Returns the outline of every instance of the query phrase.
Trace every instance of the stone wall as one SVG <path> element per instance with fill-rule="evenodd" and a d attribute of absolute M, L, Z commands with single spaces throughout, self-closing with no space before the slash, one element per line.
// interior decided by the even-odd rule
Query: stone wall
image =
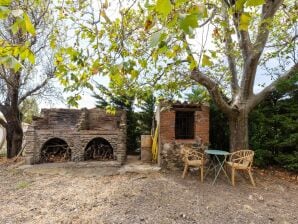
<path fill-rule="evenodd" d="M 38 163 L 40 160 L 40 153 L 43 146 L 47 141 L 54 138 L 58 138 L 63 140 L 67 143 L 71 150 L 71 161 L 80 161 L 84 160 L 84 152 L 88 143 L 95 138 L 103 138 L 109 142 L 113 149 L 114 158 L 121 164 L 125 161 L 126 157 L 126 113 L 123 111 L 117 111 L 115 115 L 107 114 L 103 109 L 92 109 L 88 110 L 84 108 L 80 110 L 70 109 L 43 109 L 41 113 L 41 117 L 35 118 L 32 124 L 28 128 L 24 138 L 25 156 L 30 159 L 30 163 Z"/>
<path fill-rule="evenodd" d="M 170 103 L 161 103 L 158 110 L 159 116 L 160 129 L 159 138 L 159 165 L 163 168 L 169 169 L 173 170 L 180 169 L 183 165 L 180 154 L 180 145 L 187 145 L 191 147 L 200 148 L 204 148 L 208 147 L 209 143 L 209 106 L 205 105 L 182 103 Z M 175 134 L 175 119 L 176 111 L 194 111 L 194 138 L 190 139 L 176 139 Z"/>

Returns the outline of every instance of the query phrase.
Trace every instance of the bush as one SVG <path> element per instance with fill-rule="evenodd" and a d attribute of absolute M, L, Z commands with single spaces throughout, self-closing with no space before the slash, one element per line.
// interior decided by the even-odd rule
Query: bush
<path fill-rule="evenodd" d="M 297 151 L 292 154 L 280 154 L 276 157 L 274 158 L 277 163 L 283 167 L 289 170 L 293 171 L 298 172 L 298 153 Z"/>
<path fill-rule="evenodd" d="M 265 167 L 271 164 L 273 159 L 273 155 L 271 151 L 264 149 L 258 149 L 254 151 L 256 152 L 255 153 L 254 164 L 261 167 Z"/>

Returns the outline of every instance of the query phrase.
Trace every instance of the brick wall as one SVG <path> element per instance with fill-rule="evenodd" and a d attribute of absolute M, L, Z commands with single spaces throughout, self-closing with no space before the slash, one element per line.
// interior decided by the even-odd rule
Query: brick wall
<path fill-rule="evenodd" d="M 126 113 L 123 111 L 119 111 L 113 116 L 100 109 L 89 109 L 91 110 L 83 109 L 79 110 L 69 109 L 42 109 L 42 117 L 36 118 L 30 126 L 25 134 L 24 144 L 25 156 L 29 158 L 30 163 L 38 163 L 40 160 L 41 149 L 46 142 L 54 138 L 58 138 L 64 140 L 71 149 L 71 161 L 80 161 L 84 160 L 84 154 L 87 144 L 92 140 L 96 138 L 102 138 L 108 141 L 113 149 L 114 158 L 120 163 L 123 164 L 126 157 Z"/>
<path fill-rule="evenodd" d="M 198 147 L 204 147 L 209 144 L 209 106 L 199 105 L 196 107 L 192 106 L 190 109 L 186 104 L 182 109 L 172 107 L 166 110 L 162 110 L 159 112 L 160 124 L 160 150 L 159 157 L 160 155 L 159 163 L 163 168 L 174 169 L 183 167 L 180 156 L 180 150 L 179 146 L 182 144 L 193 146 L 194 144 Z M 194 111 L 194 139 L 175 139 L 175 117 L 176 111 L 183 110 L 187 110 Z"/>

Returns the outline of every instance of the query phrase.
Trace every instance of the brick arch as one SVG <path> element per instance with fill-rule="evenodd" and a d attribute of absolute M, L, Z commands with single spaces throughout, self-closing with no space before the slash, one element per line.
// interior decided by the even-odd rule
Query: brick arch
<path fill-rule="evenodd" d="M 39 157 L 40 162 L 52 162 L 49 160 L 50 161 L 45 161 L 50 158 L 45 155 L 52 154 L 55 158 L 57 154 L 59 157 L 61 152 L 61 157 L 60 159 L 64 159 L 62 157 L 62 155 L 65 155 L 65 161 L 70 161 L 71 159 L 72 150 L 70 147 L 69 143 L 62 137 L 56 137 L 52 136 L 48 138 L 41 144 L 40 145 L 39 149 L 40 153 L 40 159 Z M 47 148 L 45 148 L 47 144 L 48 144 Z M 45 151 L 47 152 L 42 152 Z"/>
<path fill-rule="evenodd" d="M 115 159 L 115 149 L 108 139 L 101 136 L 95 136 L 89 140 L 87 144 L 85 144 L 84 149 L 84 160 L 103 159 Z M 95 153 L 97 155 L 94 157 Z"/>

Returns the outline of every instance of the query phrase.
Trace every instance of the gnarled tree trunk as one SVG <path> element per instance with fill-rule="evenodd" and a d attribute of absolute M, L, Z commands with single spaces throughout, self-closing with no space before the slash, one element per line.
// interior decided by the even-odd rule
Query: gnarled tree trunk
<path fill-rule="evenodd" d="M 248 114 L 245 110 L 240 110 L 240 111 L 236 113 L 237 112 L 231 113 L 228 117 L 229 127 L 230 133 L 229 137 L 230 141 L 230 152 L 232 152 L 243 149 L 248 149 L 249 145 L 248 138 Z"/>
<path fill-rule="evenodd" d="M 23 135 L 22 124 L 20 116 L 20 112 L 18 108 L 13 110 L 11 108 L 7 108 L 3 114 L 6 120 L 6 128 L 7 136 L 6 134 L 7 148 L 7 158 L 11 158 L 17 155 L 21 149 L 22 147 Z"/>

